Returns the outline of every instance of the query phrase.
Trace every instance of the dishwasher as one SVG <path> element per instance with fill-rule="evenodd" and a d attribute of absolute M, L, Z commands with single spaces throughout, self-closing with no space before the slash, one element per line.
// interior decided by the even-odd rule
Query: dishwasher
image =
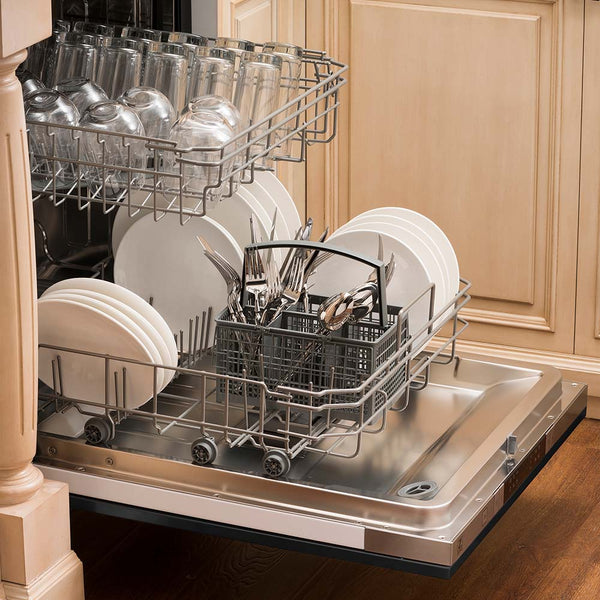
<path fill-rule="evenodd" d="M 384 294 L 369 326 L 385 328 L 384 334 L 363 346 L 378 356 L 378 362 L 350 384 L 340 384 L 332 367 L 310 375 L 309 386 L 274 385 L 248 375 L 245 363 L 232 366 L 227 344 L 240 336 L 216 306 L 197 315 L 175 335 L 179 359 L 170 384 L 139 408 L 130 408 L 111 364 L 119 358 L 103 352 L 87 357 L 105 364 L 105 403 L 100 411 L 91 402 L 64 394 L 61 358 L 83 352 L 75 348 L 41 346 L 52 355 L 52 386 L 40 383 L 37 464 L 47 478 L 69 483 L 72 507 L 443 578 L 450 578 L 585 416 L 587 386 L 562 380 L 559 370 L 547 366 L 459 355 L 455 343 L 467 324 L 459 312 L 469 300 L 470 282 L 461 278 L 458 292 L 444 307 L 434 311 L 434 287 L 427 287 L 402 309 L 386 311 Z M 168 211 L 178 216 L 180 227 L 208 212 L 206 190 L 200 194 L 194 215 L 175 202 L 167 208 L 157 206 L 160 148 L 155 147 L 142 202 L 129 186 L 118 198 L 86 188 L 81 171 L 87 164 L 80 155 L 73 159 L 78 181 L 67 189 L 57 185 L 57 177 L 33 197 L 39 294 L 61 279 L 81 276 L 109 280 L 114 276 L 111 238 L 115 209 L 153 212 L 157 221 Z M 245 151 L 260 138 L 268 155 L 285 112 L 285 133 L 295 151 L 286 160 L 303 161 L 310 145 L 329 143 L 336 135 L 340 91 L 347 67 L 320 51 L 304 50 L 300 96 L 244 133 L 246 144 L 236 152 L 242 183 L 251 183 L 259 170 L 271 168 Z M 138 25 L 187 29 L 189 15 L 180 2 L 152 16 L 149 4 L 135 2 Z M 422 331 L 409 333 L 415 302 L 429 299 L 429 317 Z M 62 2 L 54 14 L 63 18 L 90 17 L 75 3 Z M 68 413 L 86 421 L 84 431 L 68 434 Z M 111 15 L 110 3 L 87 4 L 106 21 Z M 300 363 L 320 340 L 311 339 L 293 356 Z M 246 348 L 246 358 L 260 356 L 263 348 Z M 216 344 L 212 346 L 211 323 L 217 319 Z M 281 339 L 272 345 L 280 349 L 294 344 Z M 222 164 L 227 151 L 222 148 L 216 164 Z M 146 364 L 156 379 L 159 366 Z M 61 156 L 44 157 L 56 166 Z M 65 126 L 75 136 L 79 128 Z M 215 186 L 231 183 L 224 177 Z"/>

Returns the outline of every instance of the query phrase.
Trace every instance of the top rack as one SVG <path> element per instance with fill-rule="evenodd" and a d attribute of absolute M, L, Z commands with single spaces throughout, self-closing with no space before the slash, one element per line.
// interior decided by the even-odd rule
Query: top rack
<path fill-rule="evenodd" d="M 109 213 L 118 206 L 126 206 L 131 217 L 140 210 L 152 211 L 157 221 L 167 213 L 179 214 L 182 225 L 191 217 L 205 215 L 211 199 L 211 191 L 220 189 L 224 199 L 232 195 L 238 182 L 252 183 L 255 170 L 271 170 L 275 161 L 303 162 L 308 145 L 329 143 L 336 135 L 339 103 L 338 92 L 346 81 L 343 76 L 348 67 L 319 51 L 303 50 L 299 95 L 260 121 L 252 124 L 222 146 L 182 148 L 168 140 L 93 130 L 82 127 L 50 123 L 28 122 L 28 135 L 32 127 L 44 129 L 50 142 L 46 150 L 30 149 L 35 166 L 32 170 L 32 179 L 41 183 L 34 186 L 33 200 L 49 196 L 57 206 L 67 199 L 77 200 L 79 209 L 83 210 L 93 203 L 101 204 L 104 213 Z M 118 165 L 111 161 L 108 153 L 102 153 L 99 162 L 86 161 L 82 151 L 82 134 L 98 136 L 98 143 L 110 143 L 121 147 L 125 161 Z M 199 188 L 187 185 L 190 171 L 199 168 L 210 171 L 209 183 Z M 68 131 L 72 141 L 68 152 L 59 149 L 55 134 L 59 129 Z M 289 140 L 286 156 L 278 156 L 277 149 Z M 139 150 L 147 152 L 147 164 L 139 164 Z M 86 176 L 93 169 L 96 185 L 90 186 Z M 112 183 L 119 180 L 118 190 Z"/>

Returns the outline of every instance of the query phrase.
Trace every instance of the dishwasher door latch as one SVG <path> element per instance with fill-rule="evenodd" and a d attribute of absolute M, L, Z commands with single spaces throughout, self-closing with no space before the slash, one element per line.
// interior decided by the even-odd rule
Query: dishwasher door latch
<path fill-rule="evenodd" d="M 512 434 L 507 437 L 505 444 L 505 451 L 506 455 L 505 466 L 507 472 L 511 472 L 514 467 L 516 462 L 515 459 L 515 455 L 517 451 L 517 437 Z"/>

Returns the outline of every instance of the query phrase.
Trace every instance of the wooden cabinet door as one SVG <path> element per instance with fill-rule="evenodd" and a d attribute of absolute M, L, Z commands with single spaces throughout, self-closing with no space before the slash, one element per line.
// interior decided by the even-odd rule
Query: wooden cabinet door
<path fill-rule="evenodd" d="M 295 44 L 302 47 L 306 46 L 305 33 L 305 0 L 219 0 L 218 11 L 218 35 L 245 39 L 258 43 L 270 41 L 278 41 Z M 276 163 L 277 174 L 292 196 L 300 213 L 302 219 L 306 215 L 305 177 L 305 164 L 280 161 Z"/>
<path fill-rule="evenodd" d="M 585 11 L 585 50 L 583 87 L 582 142 L 579 237 L 575 350 L 577 354 L 600 357 L 600 213 L 599 209 L 600 199 L 600 2 L 586 0 Z"/>
<path fill-rule="evenodd" d="M 311 149 L 307 182 L 308 212 L 335 227 L 352 216 L 377 206 L 398 205 L 421 211 L 445 229 L 458 254 L 462 275 L 473 282 L 473 300 L 464 315 L 472 322 L 464 338 L 499 344 L 572 353 L 573 349 L 576 267 L 583 35 L 583 0 L 427 0 L 307 0 L 307 45 L 326 48 L 329 53 L 350 65 L 348 84 L 341 97 L 340 131 L 335 143 L 326 148 Z"/>

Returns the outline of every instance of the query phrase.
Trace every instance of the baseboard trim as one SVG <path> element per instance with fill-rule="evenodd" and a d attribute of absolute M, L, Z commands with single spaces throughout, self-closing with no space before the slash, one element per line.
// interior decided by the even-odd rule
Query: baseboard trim
<path fill-rule="evenodd" d="M 600 397 L 600 358 L 561 353 L 543 351 L 464 340 L 457 340 L 457 353 L 466 356 L 478 356 L 495 357 L 518 361 L 544 364 L 558 368 L 566 379 L 587 384 L 589 397 L 587 417 L 600 419 L 600 398 L 596 399 L 595 396 Z M 443 342 L 443 338 L 437 338 L 432 341 L 432 347 L 439 347 Z"/>
<path fill-rule="evenodd" d="M 82 564 L 75 552 L 71 551 L 56 564 L 45 572 L 29 585 L 21 585 L 2 581 L 6 600 L 84 600 Z"/>

